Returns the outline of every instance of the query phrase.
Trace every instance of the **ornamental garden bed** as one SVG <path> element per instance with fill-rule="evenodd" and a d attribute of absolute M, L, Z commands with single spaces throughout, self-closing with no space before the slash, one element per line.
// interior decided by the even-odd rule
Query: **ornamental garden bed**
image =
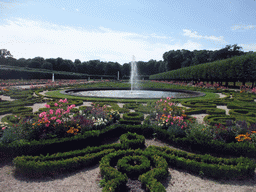
<path fill-rule="evenodd" d="M 142 182 L 144 187 L 153 191 L 166 191 L 160 181 L 167 177 L 166 167 L 181 168 L 206 177 L 227 179 L 234 178 L 250 177 L 254 174 L 255 163 L 249 159 L 256 157 L 256 127 L 253 123 L 253 119 L 247 122 L 239 121 L 242 117 L 253 118 L 254 111 L 250 100 L 242 101 L 236 99 L 236 93 L 231 100 L 233 104 L 226 98 L 222 100 L 218 98 L 205 99 L 184 100 L 183 104 L 193 107 L 186 112 L 185 108 L 176 106 L 178 101 L 169 98 L 152 101 L 146 101 L 147 105 L 140 112 L 141 105 L 129 104 L 125 110 L 134 107 L 139 111 L 135 113 L 124 113 L 124 120 L 142 122 L 144 118 L 143 113 L 151 113 L 142 125 L 122 125 L 117 104 L 110 103 L 109 108 L 98 100 L 90 107 L 83 107 L 73 108 L 78 104 L 82 104 L 82 100 L 60 99 L 49 102 L 44 109 L 36 114 L 29 116 L 29 111 L 24 111 L 21 115 L 5 117 L 8 125 L 2 123 L 0 150 L 2 156 L 13 156 L 16 171 L 28 176 L 45 176 L 57 173 L 72 172 L 83 167 L 90 166 L 96 163 L 100 163 L 103 180 L 103 191 L 107 191 L 110 187 L 116 191 L 124 188 L 128 177 L 137 177 Z M 150 138 L 154 137 L 167 143 L 183 149 L 188 152 L 175 151 L 165 148 L 151 147 L 145 148 L 143 137 Z M 198 112 L 198 108 L 211 115 L 205 119 L 210 121 L 208 126 L 195 123 L 193 118 L 188 115 Z M 215 108 L 219 103 L 235 107 L 232 116 L 224 115 L 222 110 Z M 27 109 L 22 104 L 28 101 L 23 98 L 8 104 L 10 106 L 17 106 L 17 111 Z M 120 137 L 120 144 L 102 145 L 102 139 Z M 139 160 L 145 158 L 150 162 L 150 169 Z M 242 103 L 245 109 L 237 108 Z M 226 158 L 226 155 L 231 155 L 235 158 Z M 7 108 L 2 106 L 0 101 L 1 110 Z M 125 160 L 118 163 L 120 158 Z M 190 152 L 197 153 L 192 156 Z M 38 97 L 35 101 L 41 101 Z M 109 175 L 109 169 L 113 172 Z M 252 116 L 247 117 L 250 112 Z"/>

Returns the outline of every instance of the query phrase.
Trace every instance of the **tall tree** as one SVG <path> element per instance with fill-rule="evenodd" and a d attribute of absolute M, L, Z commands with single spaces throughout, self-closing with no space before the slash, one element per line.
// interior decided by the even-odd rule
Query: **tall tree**
<path fill-rule="evenodd" d="M 6 49 L 0 49 L 0 58 L 2 58 L 13 57 L 10 52 L 11 51 L 9 51 Z"/>

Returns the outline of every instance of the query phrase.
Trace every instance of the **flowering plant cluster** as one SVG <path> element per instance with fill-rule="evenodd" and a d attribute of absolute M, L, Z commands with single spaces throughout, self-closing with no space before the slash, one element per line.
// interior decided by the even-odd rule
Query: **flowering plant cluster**
<path fill-rule="evenodd" d="M 108 115 L 111 121 L 112 120 L 113 122 L 117 122 L 115 121 L 120 119 L 120 115 L 118 110 L 115 110 L 111 109 L 108 113 Z"/>
<path fill-rule="evenodd" d="M 156 102 L 156 106 L 155 107 L 156 111 L 155 118 L 157 122 L 157 125 L 165 129 L 168 129 L 169 132 L 175 132 L 174 134 L 182 135 L 185 134 L 185 129 L 188 128 L 188 124 L 185 120 L 186 116 L 184 113 L 185 111 L 179 108 L 176 104 L 176 103 L 171 102 L 171 98 L 169 97 L 165 98 L 167 99 L 161 99 Z"/>
<path fill-rule="evenodd" d="M 70 117 L 71 113 L 70 110 L 76 106 L 74 104 L 70 105 L 68 105 L 68 103 L 67 99 L 62 100 L 60 98 L 59 102 L 54 104 L 54 106 L 58 108 L 56 109 L 51 109 L 50 105 L 46 104 L 45 107 L 50 109 L 47 111 L 45 111 L 39 114 L 37 121 L 33 122 L 32 125 L 32 130 L 35 130 L 33 136 L 36 139 L 45 139 L 51 137 L 60 137 L 65 136 L 65 132 L 66 132 L 65 128 L 67 128 L 71 118 Z"/>
<path fill-rule="evenodd" d="M 8 129 L 8 123 L 6 122 L 1 122 L 0 120 L 0 138 L 3 134 L 4 130 Z"/>
<path fill-rule="evenodd" d="M 94 129 L 99 130 L 104 128 L 111 123 L 112 123 L 113 119 L 112 113 L 113 112 L 113 114 L 120 114 L 117 112 L 111 111 L 109 113 L 107 108 L 105 105 L 101 107 L 99 104 L 92 103 L 93 106 L 92 107 L 88 107 L 84 110 L 80 110 L 79 113 L 74 115 L 71 120 L 72 127 L 67 131 L 67 133 L 72 134 L 76 134 L 80 133 L 82 134 L 86 131 Z"/>
<path fill-rule="evenodd" d="M 237 121 L 234 126 L 232 122 L 233 121 L 227 121 L 227 126 L 225 126 L 221 124 L 216 124 L 214 128 L 213 126 L 211 133 L 212 132 L 213 139 L 216 140 L 222 141 L 227 143 L 234 142 L 243 142 L 248 141 L 252 143 L 256 144 L 256 124 L 252 124 L 249 126 L 246 125 L 248 124 L 244 121 Z"/>
<path fill-rule="evenodd" d="M 185 122 L 183 116 L 174 116 L 168 115 L 167 117 L 164 113 L 160 118 L 158 117 L 157 116 L 158 122 L 158 126 L 164 127 L 167 128 L 170 126 L 176 125 L 180 127 L 181 129 L 189 127 L 188 126 L 188 125 L 186 121 Z"/>

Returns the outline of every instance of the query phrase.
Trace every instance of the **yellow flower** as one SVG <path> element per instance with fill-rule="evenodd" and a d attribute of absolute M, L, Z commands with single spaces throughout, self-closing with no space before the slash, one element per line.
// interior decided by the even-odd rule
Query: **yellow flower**
<path fill-rule="evenodd" d="M 251 135 L 248 133 L 245 134 L 247 135 L 241 134 L 234 138 L 239 142 L 243 141 L 247 140 L 250 141 L 251 139 L 249 136 Z"/>

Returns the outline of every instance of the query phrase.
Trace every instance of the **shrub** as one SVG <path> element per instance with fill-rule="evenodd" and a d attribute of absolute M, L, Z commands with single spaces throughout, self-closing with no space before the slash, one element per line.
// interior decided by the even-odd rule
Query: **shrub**
<path fill-rule="evenodd" d="M 145 146 L 145 137 L 141 135 L 139 135 L 136 133 L 131 133 L 129 132 L 120 136 L 120 143 L 122 144 L 123 148 L 127 149 L 132 148 L 130 149 L 144 148 Z"/>
<path fill-rule="evenodd" d="M 129 113 L 125 113 L 123 114 L 123 118 L 124 120 L 135 121 L 143 121 L 144 119 L 144 115 L 142 113 L 136 112 L 131 112 Z"/>
<path fill-rule="evenodd" d="M 138 178 L 138 176 L 150 170 L 150 161 L 144 156 L 126 156 L 119 160 L 118 160 L 117 164 L 117 168 L 120 172 L 124 173 L 130 178 Z"/>

